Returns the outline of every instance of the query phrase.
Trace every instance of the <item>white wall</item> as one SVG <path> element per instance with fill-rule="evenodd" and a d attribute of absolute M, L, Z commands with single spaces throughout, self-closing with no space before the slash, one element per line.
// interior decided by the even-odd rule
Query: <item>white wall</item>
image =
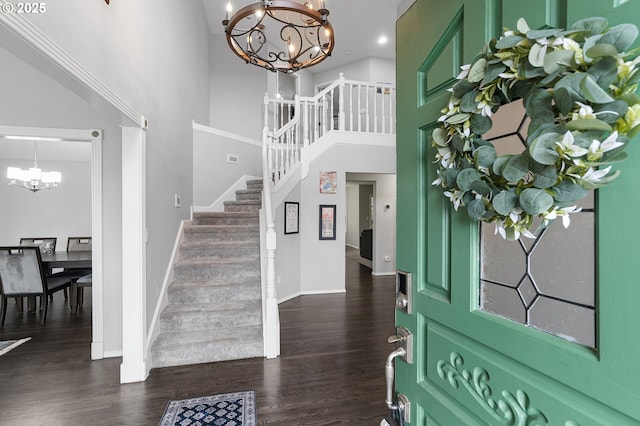
<path fill-rule="evenodd" d="M 284 235 L 284 202 L 277 207 L 274 217 L 276 228 L 277 237 L 276 266 L 276 279 L 277 297 L 279 303 L 301 294 L 301 259 L 304 255 L 301 251 L 300 240 L 301 242 L 301 233 Z M 300 202 L 301 198 L 300 189 L 299 183 L 288 195 L 284 201 L 296 202 Z M 299 207 L 300 223 L 302 222 L 302 217 L 312 214 L 308 205 L 300 203 Z"/>
<path fill-rule="evenodd" d="M 0 223 L 0 245 L 17 245 L 21 237 L 58 237 L 56 251 L 65 251 L 68 236 L 91 236 L 91 161 L 90 150 L 85 162 L 47 161 L 40 161 L 39 166 L 46 171 L 56 170 L 62 173 L 62 183 L 56 188 L 35 193 L 14 185 L 0 184 L 0 197 L 3 201 L 3 206 Z M 6 171 L 8 165 L 25 169 L 34 165 L 30 160 L 0 159 L 0 171 Z M 3 145 L 0 139 L 0 151 Z"/>
<path fill-rule="evenodd" d="M 262 140 L 263 116 L 263 103 L 264 95 L 268 90 L 268 77 L 271 72 L 256 66 L 247 64 L 233 53 L 228 46 L 225 35 L 210 35 L 210 62 L 211 66 L 210 81 L 211 88 L 210 101 L 210 126 L 228 132 L 258 140 Z M 275 74 L 271 77 L 275 78 Z"/>
<path fill-rule="evenodd" d="M 338 78 L 340 73 L 344 73 L 345 79 L 372 82 L 378 82 L 395 84 L 395 61 L 373 58 L 368 58 L 362 60 L 334 68 L 314 74 L 314 84 L 316 85 L 334 81 Z"/>
<path fill-rule="evenodd" d="M 316 159 L 311 165 L 307 176 L 301 183 L 301 210 L 305 210 L 301 217 L 300 233 L 301 271 L 301 293 L 334 292 L 344 291 L 345 273 L 346 213 L 346 172 L 395 174 L 395 147 L 384 146 L 343 144 L 339 143 Z M 320 204 L 335 204 L 337 217 L 336 230 L 336 240 L 319 240 L 318 208 Z M 319 194 L 319 176 L 321 171 L 338 171 L 338 185 L 336 194 Z M 386 191 L 379 194 L 379 204 L 390 200 Z M 395 228 L 395 218 L 380 212 L 380 217 L 390 221 Z M 381 241 L 392 244 L 395 252 L 395 237 L 392 241 L 383 235 Z M 344 140 L 347 136 L 334 131 L 331 136 Z M 385 273 L 387 268 L 378 271 L 375 264 L 373 273 Z M 389 268 L 395 269 L 395 262 L 390 262 Z M 385 253 L 392 250 L 387 248 L 380 250 Z"/>
<path fill-rule="evenodd" d="M 256 140 L 252 143 L 199 130 L 194 130 L 193 135 L 194 144 L 193 167 L 193 206 L 209 206 L 241 177 L 246 175 L 251 176 L 262 176 L 262 153 L 261 142 Z M 232 154 L 238 157 L 238 164 L 227 163 L 227 154 Z"/>
<path fill-rule="evenodd" d="M 121 208 L 121 153 L 119 121 L 119 115 L 112 110 L 98 110 L 78 96 L 5 50 L 0 47 L 0 62 L 3 66 L 0 70 L 0 124 L 4 125 L 84 129 L 97 128 L 103 130 L 103 218 L 104 314 L 104 346 L 105 354 L 119 354 L 122 349 L 122 319 Z M 62 187 L 67 184 L 68 177 L 63 174 L 63 185 L 47 194 L 26 194 L 37 197 L 54 197 L 57 191 L 67 192 Z M 2 231 L 0 241 L 4 244 L 17 242 L 14 237 Z M 0 222 L 4 222 L 4 217 L 14 214 L 13 209 L 4 210 L 0 215 Z M 46 157 L 40 156 L 40 162 L 43 167 L 48 164 Z M 91 221 L 90 206 L 85 220 Z M 3 190 L 19 188 L 8 188 L 3 182 L 0 186 Z M 82 234 L 91 235 L 90 223 L 88 229 Z M 61 201 L 54 199 L 51 204 L 57 206 Z M 90 175 L 84 183 L 90 185 Z M 52 229 L 41 229 L 48 234 Z M 63 228 L 56 232 L 66 232 Z M 21 228 L 20 233 L 28 231 Z M 0 170 L 4 174 L 5 168 Z"/>
<path fill-rule="evenodd" d="M 203 4 L 199 2 L 178 2 L 167 0 L 138 0 L 134 2 L 113 1 L 109 6 L 102 1 L 67 0 L 48 7 L 45 14 L 28 16 L 30 20 L 130 106 L 148 119 L 149 126 L 146 139 L 146 208 L 148 213 L 146 219 L 149 238 L 147 246 L 146 320 L 149 325 L 158 299 L 180 221 L 189 216 L 189 208 L 174 209 L 174 193 L 181 194 L 183 207 L 192 205 L 192 120 L 205 123 L 209 118 L 209 34 Z"/>

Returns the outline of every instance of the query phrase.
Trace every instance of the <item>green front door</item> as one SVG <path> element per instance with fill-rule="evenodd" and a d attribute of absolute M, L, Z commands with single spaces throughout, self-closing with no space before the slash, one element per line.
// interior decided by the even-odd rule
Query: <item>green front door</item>
<path fill-rule="evenodd" d="M 489 232 L 470 220 L 463 209 L 456 212 L 437 186 L 431 135 L 461 65 L 471 62 L 488 40 L 501 34 L 503 27 L 515 29 L 518 18 L 524 17 L 531 28 L 565 27 L 582 18 L 601 15 L 609 20 L 609 27 L 626 21 L 640 26 L 640 0 L 417 0 L 397 22 L 397 86 L 398 108 L 397 155 L 397 266 L 413 275 L 412 315 L 397 310 L 396 325 L 408 328 L 414 337 L 412 365 L 396 359 L 396 390 L 410 399 L 410 425 L 463 425 L 486 424 L 613 425 L 640 424 L 640 282 L 638 274 L 640 228 L 637 223 L 640 202 L 640 138 L 632 139 L 627 150 L 630 157 L 618 166 L 622 175 L 609 187 L 601 190 L 585 205 L 593 223 L 586 228 L 592 230 L 586 244 L 579 234 L 564 234 L 558 223 L 552 225 L 559 233 L 555 240 L 565 248 L 559 256 L 534 265 L 542 271 L 535 286 L 515 276 L 518 287 L 501 286 L 505 292 L 482 287 L 485 274 L 510 274 L 517 265 L 511 254 L 528 248 L 514 241 L 485 252 Z M 574 267 L 577 275 L 593 275 L 593 290 L 586 290 L 586 300 L 568 287 L 571 278 L 554 279 L 551 269 L 563 270 Z M 577 332 L 564 332 L 565 322 L 579 322 Z M 523 320 L 518 319 L 523 307 L 492 306 L 509 302 L 524 305 Z M 547 250 L 543 245 L 534 258 Z M 481 266 L 481 262 L 494 263 L 491 267 Z"/>

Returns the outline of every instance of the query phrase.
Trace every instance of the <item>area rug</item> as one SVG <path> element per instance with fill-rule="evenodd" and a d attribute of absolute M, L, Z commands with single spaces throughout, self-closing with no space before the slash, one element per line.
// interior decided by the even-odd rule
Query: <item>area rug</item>
<path fill-rule="evenodd" d="M 219 426 L 255 426 L 256 422 L 255 405 L 255 391 L 240 392 L 223 394 L 173 401 L 169 401 L 161 420 L 159 426 L 191 426 L 212 425 Z"/>
<path fill-rule="evenodd" d="M 31 337 L 30 337 L 18 340 L 16 340 L 0 341 L 0 355 L 3 355 L 15 348 L 31 339 Z"/>

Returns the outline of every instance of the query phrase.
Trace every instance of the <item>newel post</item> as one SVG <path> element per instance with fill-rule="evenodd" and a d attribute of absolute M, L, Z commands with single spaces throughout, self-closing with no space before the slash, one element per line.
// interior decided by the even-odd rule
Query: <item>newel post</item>
<path fill-rule="evenodd" d="M 338 129 L 341 131 L 345 131 L 345 121 L 346 117 L 344 105 L 344 91 L 345 81 L 344 74 L 340 72 L 339 77 L 339 111 L 338 115 L 339 119 L 339 125 Z"/>

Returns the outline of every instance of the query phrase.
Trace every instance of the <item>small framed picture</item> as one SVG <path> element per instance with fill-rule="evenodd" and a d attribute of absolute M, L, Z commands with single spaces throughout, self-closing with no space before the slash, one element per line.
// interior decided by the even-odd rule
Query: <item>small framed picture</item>
<path fill-rule="evenodd" d="M 336 205 L 319 205 L 319 240 L 336 240 Z"/>
<path fill-rule="evenodd" d="M 299 202 L 285 202 L 284 231 L 285 234 L 295 234 L 299 232 Z"/>
<path fill-rule="evenodd" d="M 337 190 L 337 171 L 331 171 L 329 172 L 320 172 L 320 193 L 335 194 Z"/>

